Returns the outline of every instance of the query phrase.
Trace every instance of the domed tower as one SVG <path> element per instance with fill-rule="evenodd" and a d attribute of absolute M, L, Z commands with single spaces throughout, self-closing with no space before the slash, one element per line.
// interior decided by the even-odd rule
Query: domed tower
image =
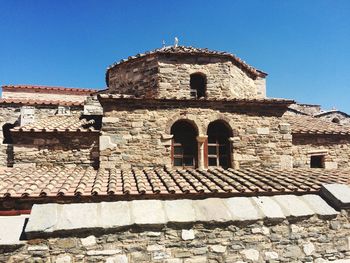
<path fill-rule="evenodd" d="M 150 52 L 133 56 L 112 65 L 108 69 L 106 75 L 106 81 L 109 89 L 109 93 L 131 95 L 138 97 L 157 98 L 204 98 L 208 99 L 239 98 L 264 98 L 266 94 L 265 78 L 267 74 L 250 66 L 240 59 L 230 53 L 214 51 L 198 48 L 179 46 L 161 48 Z"/>

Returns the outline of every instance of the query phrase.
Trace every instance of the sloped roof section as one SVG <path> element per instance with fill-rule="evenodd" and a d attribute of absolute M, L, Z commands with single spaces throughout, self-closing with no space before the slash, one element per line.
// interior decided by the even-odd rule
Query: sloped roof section
<path fill-rule="evenodd" d="M 21 105 L 40 106 L 47 106 L 45 105 L 52 106 L 58 106 L 56 105 L 63 106 L 83 106 L 84 102 L 74 101 L 51 100 L 29 99 L 25 99 L 7 98 L 3 98 L 1 99 L 0 100 L 0 104 L 16 104 Z"/>
<path fill-rule="evenodd" d="M 257 77 L 261 77 L 265 78 L 268 74 L 249 65 L 244 61 L 233 54 L 226 52 L 210 50 L 206 48 L 197 48 L 190 46 L 166 46 L 168 47 L 159 48 L 152 51 L 147 52 L 138 54 L 134 56 L 130 56 L 126 59 L 123 59 L 111 65 L 107 69 L 107 73 L 110 69 L 119 65 L 145 57 L 159 54 L 186 55 L 199 55 L 219 57 L 227 58 L 237 65 L 246 70 L 251 74 Z"/>
<path fill-rule="evenodd" d="M 141 170 L 95 169 L 88 167 L 43 167 L 41 168 L 6 168 L 0 171 L 0 198 L 23 198 L 70 197 L 74 199 L 79 197 L 91 197 L 100 198 L 107 197 L 119 200 L 125 199 L 162 198 L 182 198 L 218 196 L 224 197 L 229 196 L 245 196 L 268 195 L 288 193 L 301 193 L 318 192 L 323 183 L 336 183 L 349 184 L 350 171 L 314 169 L 304 169 L 280 170 L 257 168 L 234 170 L 213 169 L 205 170 L 194 169 L 180 170 L 165 168 L 153 168 Z"/>
<path fill-rule="evenodd" d="M 248 104 L 271 104 L 278 105 L 276 104 L 285 105 L 289 105 L 295 102 L 292 100 L 277 98 L 256 99 L 238 98 L 210 98 L 212 99 L 204 98 L 203 97 L 198 99 L 197 98 L 179 97 L 169 97 L 150 98 L 143 96 L 138 96 L 122 94 L 98 94 L 97 96 L 100 100 L 119 99 L 153 100 L 160 100 L 169 101 L 173 100 L 180 101 L 219 101 L 217 102 L 227 101 L 235 103 Z"/>
<path fill-rule="evenodd" d="M 330 122 L 320 119 L 308 116 L 284 116 L 283 119 L 287 122 L 291 124 L 291 129 L 293 134 L 322 134 L 329 135 L 327 134 L 338 135 L 350 135 L 350 126 L 342 125 Z"/>
<path fill-rule="evenodd" d="M 10 132 L 99 132 L 94 128 L 95 120 L 93 119 L 88 120 L 83 117 L 78 115 L 60 116 L 52 116 L 46 117 L 29 124 L 22 126 L 14 127 Z"/>
<path fill-rule="evenodd" d="M 74 94 L 79 93 L 87 95 L 92 94 L 98 91 L 98 90 L 93 89 L 81 88 L 61 87 L 53 86 L 31 85 L 3 85 L 2 88 L 4 91 L 19 90 L 24 90 L 22 91 L 29 90 L 34 90 L 39 92 L 41 91 L 45 92 L 49 91 L 53 91 L 64 94 Z"/>

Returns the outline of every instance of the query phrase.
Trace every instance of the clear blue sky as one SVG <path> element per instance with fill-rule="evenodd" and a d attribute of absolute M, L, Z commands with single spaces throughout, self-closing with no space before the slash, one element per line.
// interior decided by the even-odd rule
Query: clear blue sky
<path fill-rule="evenodd" d="M 200 1 L 184 0 L 168 1 L 162 0 L 124 1 L 94 0 L 75 1 L 67 0 L 54 1 L 42 0 L 0 0 L 0 84 L 34 84 L 97 88 L 105 87 L 105 68 L 114 62 L 131 55 L 160 47 L 163 39 L 171 45 L 175 36 L 179 37 L 181 45 L 188 45 L 232 52 L 250 64 L 268 73 L 267 84 L 268 97 L 292 98 L 302 103 L 320 104 L 325 108 L 335 107 L 350 114 L 350 0 L 289 0 L 255 0 Z"/>

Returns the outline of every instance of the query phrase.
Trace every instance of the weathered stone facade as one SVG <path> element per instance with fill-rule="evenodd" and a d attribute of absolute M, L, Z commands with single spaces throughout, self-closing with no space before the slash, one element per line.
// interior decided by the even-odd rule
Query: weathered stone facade
<path fill-rule="evenodd" d="M 310 167 L 310 159 L 312 155 L 323 155 L 325 159 L 324 160 L 324 165 L 326 169 L 349 168 L 350 150 L 350 140 L 349 136 L 335 135 L 303 135 L 293 134 L 293 145 L 292 149 L 293 159 L 293 167 Z"/>
<path fill-rule="evenodd" d="M 123 169 L 133 167 L 144 168 L 171 165 L 171 152 L 172 136 L 170 131 L 173 124 L 179 120 L 186 120 L 192 123 L 197 130 L 197 136 L 206 138 L 208 125 L 213 121 L 220 120 L 226 123 L 232 130 L 233 137 L 230 139 L 232 144 L 232 168 L 252 166 L 291 168 L 291 147 L 292 140 L 289 126 L 282 123 L 278 116 L 283 113 L 283 108 L 254 105 L 249 106 L 226 102 L 200 101 L 156 101 L 136 100 L 131 103 L 127 99 L 112 103 L 103 103 L 104 113 L 102 129 L 100 158 L 101 166 L 116 166 Z"/>
<path fill-rule="evenodd" d="M 14 104 L 0 103 L 0 166 L 5 166 L 13 164 L 13 145 L 6 143 L 4 145 L 4 137 L 3 128 L 5 124 L 14 124 L 19 125 L 22 105 L 20 104 Z M 57 114 L 58 109 L 58 105 L 37 105 L 33 108 L 35 108 L 35 114 L 34 119 L 40 119 Z M 71 106 L 70 109 L 70 114 L 80 114 L 82 107 L 78 106 Z"/>
<path fill-rule="evenodd" d="M 56 165 L 60 166 L 73 165 L 77 165 L 98 167 L 99 159 L 99 135 L 95 133 L 38 133 L 30 133 L 14 133 L 12 134 L 14 142 L 13 149 L 13 166 L 39 166 Z"/>
<path fill-rule="evenodd" d="M 101 230 L 100 235 L 93 236 L 89 233 L 74 236 L 43 239 L 31 239 L 23 246 L 18 248 L 4 247 L 0 249 L 0 262 L 54 262 L 58 263 L 65 262 L 118 262 L 122 263 L 147 262 L 182 263 L 230 262 L 234 263 L 243 262 L 314 262 L 321 263 L 331 261 L 337 263 L 350 261 L 350 225 L 349 214 L 346 210 L 333 219 L 321 219 L 316 216 L 303 220 L 288 220 L 272 222 L 261 221 L 239 225 L 235 224 L 217 225 L 197 224 L 186 226 L 176 226 L 159 229 L 130 229 L 119 232 L 105 233 Z"/>
<path fill-rule="evenodd" d="M 215 99 L 223 98 L 227 99 L 232 98 L 265 98 L 266 94 L 266 88 L 265 79 L 261 77 L 254 77 L 234 64 L 229 59 L 212 56 L 196 55 L 198 56 L 156 55 L 152 55 L 146 57 L 120 64 L 110 69 L 107 76 L 107 81 L 109 85 L 109 93 L 115 93 L 149 97 L 150 98 L 157 98 L 164 97 L 171 98 L 175 97 L 180 98 L 190 98 L 190 75 L 194 73 L 200 73 L 206 76 L 206 96 L 208 99 L 217 98 Z"/>

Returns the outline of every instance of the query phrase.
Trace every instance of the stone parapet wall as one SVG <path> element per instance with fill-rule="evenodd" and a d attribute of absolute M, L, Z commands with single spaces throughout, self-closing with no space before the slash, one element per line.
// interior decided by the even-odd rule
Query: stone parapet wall
<path fill-rule="evenodd" d="M 292 149 L 293 159 L 293 167 L 310 167 L 310 161 L 311 155 L 325 155 L 325 168 L 333 169 L 336 168 L 349 168 L 350 150 L 350 140 L 349 136 L 335 135 L 316 135 L 318 134 L 303 135 L 293 134 L 293 145 Z"/>
<path fill-rule="evenodd" d="M 52 164 L 59 165 L 64 165 L 75 164 L 98 167 L 99 157 L 99 143 L 98 134 L 88 133 L 36 133 L 13 133 L 13 141 L 14 139 L 13 151 L 14 167 L 27 165 L 32 166 L 43 166 Z"/>
<path fill-rule="evenodd" d="M 59 263 L 80 262 L 117 262 L 124 263 L 143 262 L 188 263 L 224 262 L 228 263 L 251 262 L 314 262 L 321 263 L 330 261 L 335 263 L 350 262 L 350 228 L 349 213 L 344 211 L 335 218 L 331 219 L 321 219 L 315 216 L 304 220 L 273 222 L 260 221 L 249 224 L 207 225 L 198 223 L 184 227 L 167 227 L 160 229 L 146 229 L 142 228 L 132 229 L 106 234 L 102 230 L 75 235 L 71 234 L 67 237 L 32 239 L 19 248 L 7 247 L 0 248 L 0 262 L 55 262 Z"/>
<path fill-rule="evenodd" d="M 116 166 L 124 169 L 134 167 L 142 168 L 147 167 L 158 167 L 171 164 L 171 139 L 170 132 L 172 124 L 181 119 L 187 120 L 197 126 L 198 135 L 206 135 L 209 122 L 221 120 L 227 123 L 231 128 L 233 133 L 232 144 L 232 166 L 239 167 L 258 166 L 291 168 L 291 137 L 290 130 L 288 125 L 281 126 L 281 121 L 278 117 L 282 109 L 248 106 L 250 107 L 238 106 L 222 102 L 223 103 L 198 102 L 197 104 L 186 102 L 146 102 L 140 101 L 133 104 L 121 101 L 116 104 L 103 106 L 105 114 L 103 118 L 102 133 L 100 140 L 100 156 L 101 166 Z"/>
<path fill-rule="evenodd" d="M 190 98 L 190 75 L 194 73 L 201 73 L 205 75 L 207 80 L 206 89 L 206 94 L 208 99 L 219 98 L 266 98 L 266 86 L 265 79 L 260 77 L 253 77 L 232 63 L 229 59 L 225 58 L 202 56 L 177 56 L 175 55 L 169 56 L 154 55 L 122 64 L 108 70 L 107 81 L 109 85 L 109 93 L 116 93 L 148 97 L 153 98 L 165 97 L 170 98 L 174 97 L 181 98 Z"/>

